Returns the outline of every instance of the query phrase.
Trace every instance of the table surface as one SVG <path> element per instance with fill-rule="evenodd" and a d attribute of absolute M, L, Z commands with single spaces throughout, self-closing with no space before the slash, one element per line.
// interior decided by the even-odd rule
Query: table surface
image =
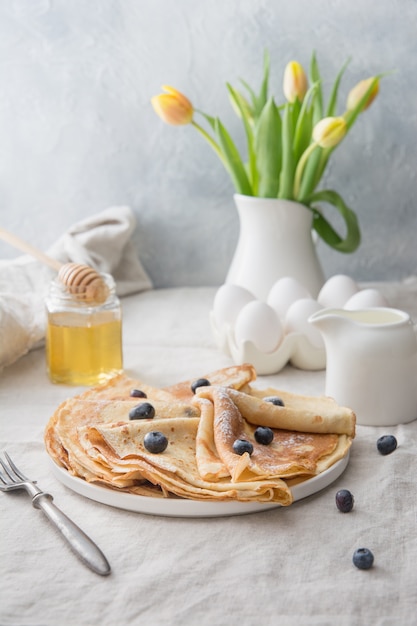
<path fill-rule="evenodd" d="M 161 517 L 126 511 L 89 500 L 61 484 L 52 473 L 42 438 L 47 421 L 61 401 L 80 392 L 80 388 L 52 385 L 45 372 L 45 356 L 43 348 L 34 350 L 0 373 L 0 444 L 29 477 L 37 479 L 43 490 L 53 493 L 55 502 L 99 544 L 112 565 L 112 575 L 103 578 L 90 571 L 75 557 L 42 513 L 32 507 L 25 493 L 1 494 L 0 541 L 2 580 L 0 595 L 0 625 L 5 626 L 63 626 L 188 625 L 258 624 L 303 625 L 415 625 L 417 612 L 417 491 L 417 422 L 388 428 L 358 427 L 347 469 L 333 484 L 316 494 L 291 505 L 246 515 L 212 518 Z M 125 372 L 153 385 L 161 386 L 202 375 L 231 364 L 231 359 L 216 348 L 208 323 L 215 288 L 178 288 L 144 293 L 122 299 L 124 317 L 123 336 Z M 309 395 L 321 395 L 324 391 L 325 371 L 302 371 L 289 366 L 274 376 L 259 377 L 255 385 L 275 387 Z M 408 311 L 417 320 L 417 277 L 399 283 L 378 285 L 392 306 Z M 352 565 L 353 551 L 366 546 L 375 554 L 375 566 L 366 572 Z M 342 487 L 353 492 L 356 504 L 352 512 L 344 515 L 336 509 L 334 495 Z M 399 448 L 386 458 L 377 452 L 376 439 L 383 434 L 395 434 Z"/>

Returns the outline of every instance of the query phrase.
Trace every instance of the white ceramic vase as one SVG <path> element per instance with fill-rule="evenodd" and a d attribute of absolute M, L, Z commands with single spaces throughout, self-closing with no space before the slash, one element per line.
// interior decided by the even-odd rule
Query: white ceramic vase
<path fill-rule="evenodd" d="M 250 291 L 259 299 L 265 300 L 271 288 L 278 279 L 289 276 L 295 279 L 307 288 L 313 298 L 316 298 L 324 282 L 324 276 L 312 237 L 312 213 L 300 203 L 281 199 L 253 197 L 235 194 L 234 198 L 240 220 L 240 233 L 236 249 L 225 282 L 229 284 L 234 284 L 244 287 Z"/>

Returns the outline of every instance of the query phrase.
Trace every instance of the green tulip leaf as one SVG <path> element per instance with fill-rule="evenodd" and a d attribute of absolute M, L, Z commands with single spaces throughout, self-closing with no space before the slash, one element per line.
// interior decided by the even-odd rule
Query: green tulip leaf
<path fill-rule="evenodd" d="M 353 210 L 348 207 L 340 195 L 336 192 L 332 190 L 322 190 L 312 195 L 305 203 L 313 211 L 313 227 L 321 238 L 331 247 L 339 252 L 348 253 L 354 252 L 360 244 L 361 236 L 357 217 Z M 321 211 L 312 205 L 317 202 L 323 202 L 331 205 L 335 207 L 343 218 L 346 228 L 346 234 L 344 238 L 340 236 L 329 222 L 323 215 Z"/>
<path fill-rule="evenodd" d="M 317 145 L 308 158 L 304 168 L 303 175 L 302 173 L 300 188 L 296 197 L 297 200 L 304 203 L 306 198 L 311 195 L 316 187 L 317 171 L 319 167 L 321 156 L 323 149 L 318 146 Z"/>
<path fill-rule="evenodd" d="M 291 110 L 292 108 L 291 114 L 292 132 L 293 138 L 295 135 L 295 131 L 297 124 L 302 105 L 299 99 L 297 97 L 292 104 Z"/>
<path fill-rule="evenodd" d="M 252 102 L 252 106 L 254 114 L 255 121 L 258 120 L 268 99 L 269 81 L 270 66 L 269 55 L 268 51 L 265 51 L 264 57 L 264 61 L 263 78 L 260 89 L 259 95 L 257 95 L 247 82 L 240 78 L 242 84 L 248 92 Z"/>
<path fill-rule="evenodd" d="M 255 141 L 256 162 L 259 174 L 259 184 L 258 195 L 261 197 L 277 197 L 279 188 L 280 175 L 282 159 L 281 132 L 282 122 L 273 98 L 270 98 L 264 108 L 261 115 L 256 128 Z"/>
<path fill-rule="evenodd" d="M 229 93 L 230 100 L 235 111 L 238 116 L 242 119 L 245 124 L 252 126 L 254 117 L 252 108 L 247 100 L 238 90 L 233 87 L 228 83 L 225 84 Z"/>
<path fill-rule="evenodd" d="M 215 124 L 215 128 L 219 143 L 224 159 L 224 161 L 238 193 L 251 196 L 253 193 L 245 168 L 238 151 L 233 141 L 225 127 L 217 117 Z"/>
<path fill-rule="evenodd" d="M 246 100 L 242 98 L 241 94 L 229 84 L 226 85 L 232 102 L 240 114 L 244 127 L 247 141 L 248 157 L 248 166 L 249 176 L 254 196 L 257 192 L 258 178 L 258 173 L 256 165 L 256 159 L 254 147 L 254 135 L 252 125 L 253 119 L 251 113 L 248 109 Z"/>
<path fill-rule="evenodd" d="M 315 97 L 313 103 L 313 126 L 323 117 L 323 97 L 321 83 L 322 82 L 318 64 L 315 52 L 314 51 L 311 58 L 310 67 L 310 76 L 312 84 L 317 83 L 318 87 L 315 93 Z"/>
<path fill-rule="evenodd" d="M 202 111 L 198 110 L 195 111 L 199 113 L 200 113 L 206 120 L 212 129 L 214 131 L 215 131 L 216 125 L 216 118 L 207 114 Z"/>
<path fill-rule="evenodd" d="M 286 103 L 282 123 L 282 163 L 280 179 L 280 183 L 278 197 L 281 198 L 291 200 L 293 199 L 293 184 L 295 167 L 293 153 L 293 137 L 292 112 L 290 103 Z"/>
<path fill-rule="evenodd" d="M 258 99 L 258 107 L 257 111 L 258 117 L 261 115 L 262 111 L 266 104 L 268 100 L 269 78 L 270 68 L 270 64 L 269 53 L 265 50 L 264 59 L 264 67 L 263 78 Z"/>
<path fill-rule="evenodd" d="M 254 112 L 254 116 L 256 117 L 257 109 L 258 109 L 257 98 L 255 91 L 253 90 L 247 82 L 242 79 L 240 79 L 240 81 L 245 88 L 247 90 L 251 100 L 252 106 L 252 108 Z"/>
<path fill-rule="evenodd" d="M 346 69 L 351 59 L 348 59 L 342 67 L 337 76 L 333 85 L 328 104 L 326 112 L 326 117 L 331 117 L 336 115 L 337 99 L 341 80 Z"/>
<path fill-rule="evenodd" d="M 298 117 L 294 133 L 294 156 L 296 161 L 298 161 L 301 155 L 306 149 L 311 141 L 312 131 L 312 109 L 311 104 L 318 87 L 318 83 L 314 83 L 307 91 L 302 104 Z"/>

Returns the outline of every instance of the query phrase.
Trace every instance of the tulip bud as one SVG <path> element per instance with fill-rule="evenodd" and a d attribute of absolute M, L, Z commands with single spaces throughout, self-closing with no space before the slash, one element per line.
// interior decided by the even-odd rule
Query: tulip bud
<path fill-rule="evenodd" d="M 194 111 L 191 102 L 182 93 L 171 87 L 167 86 L 163 86 L 162 88 L 166 93 L 152 97 L 151 103 L 158 116 L 165 122 L 171 125 L 184 125 L 189 124 L 192 120 Z"/>
<path fill-rule="evenodd" d="M 367 79 L 360 81 L 356 86 L 352 88 L 348 95 L 347 102 L 347 110 L 353 110 L 364 96 L 367 91 L 370 87 L 372 83 L 375 79 L 372 77 Z M 379 91 L 379 81 L 376 81 L 370 93 L 362 110 L 366 110 L 371 104 L 376 97 Z"/>
<path fill-rule="evenodd" d="M 336 146 L 343 138 L 347 131 L 347 127 L 345 119 L 342 117 L 328 117 L 322 119 L 314 126 L 313 133 L 313 138 L 316 144 L 323 148 L 328 148 Z"/>
<path fill-rule="evenodd" d="M 308 88 L 307 77 L 301 65 L 297 61 L 292 61 L 287 64 L 284 72 L 283 89 L 284 94 L 288 102 L 293 103 L 297 98 L 301 101 L 303 100 Z"/>

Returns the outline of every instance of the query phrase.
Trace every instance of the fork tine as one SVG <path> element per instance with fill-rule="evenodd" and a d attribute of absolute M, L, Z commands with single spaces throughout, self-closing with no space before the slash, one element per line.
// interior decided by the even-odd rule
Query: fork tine
<path fill-rule="evenodd" d="M 15 478 L 11 473 L 9 469 L 0 456 L 0 463 L 5 473 L 6 474 L 4 474 L 0 472 L 0 477 L 2 481 L 4 484 L 8 484 L 8 482 L 7 478 L 12 481 L 15 481 Z"/>
<path fill-rule="evenodd" d="M 31 482 L 29 478 L 24 475 L 17 467 L 13 462 L 7 452 L 3 452 L 11 468 L 17 477 L 22 480 Z M 3 467 L 7 470 L 2 462 Z M 11 477 L 9 472 L 7 472 L 10 477 Z"/>

